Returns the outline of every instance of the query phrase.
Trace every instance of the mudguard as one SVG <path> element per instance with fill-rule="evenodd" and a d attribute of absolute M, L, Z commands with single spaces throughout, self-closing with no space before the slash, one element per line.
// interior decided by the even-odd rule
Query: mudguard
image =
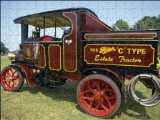
<path fill-rule="evenodd" d="M 19 64 L 18 67 L 20 67 L 24 74 L 25 74 L 26 80 L 30 88 L 31 87 L 32 88 L 36 86 L 36 85 L 32 80 L 33 73 L 29 67 L 23 64 Z"/>

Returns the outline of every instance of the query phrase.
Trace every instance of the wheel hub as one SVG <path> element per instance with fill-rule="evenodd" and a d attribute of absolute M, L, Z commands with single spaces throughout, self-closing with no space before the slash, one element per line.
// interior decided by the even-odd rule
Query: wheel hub
<path fill-rule="evenodd" d="M 103 93 L 104 92 L 99 91 L 95 91 L 94 94 L 94 100 L 98 102 L 102 102 L 103 100 L 103 95 L 102 97 Z"/>
<path fill-rule="evenodd" d="M 12 81 L 12 77 L 8 77 L 6 78 L 10 81 Z"/>
<path fill-rule="evenodd" d="M 94 94 L 94 98 L 96 101 L 100 101 L 101 99 L 101 95 L 99 91 L 96 91 Z"/>

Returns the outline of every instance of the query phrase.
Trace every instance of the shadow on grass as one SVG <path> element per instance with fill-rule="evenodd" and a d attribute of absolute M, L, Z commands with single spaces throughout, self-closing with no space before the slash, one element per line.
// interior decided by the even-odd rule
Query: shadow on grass
<path fill-rule="evenodd" d="M 143 106 L 135 102 L 128 97 L 128 99 L 127 103 L 123 104 L 119 110 L 116 115 L 119 116 L 121 116 L 121 114 L 126 114 L 128 116 L 133 117 L 131 118 L 142 119 L 151 119 L 151 118 L 147 113 L 145 106 Z M 141 92 L 137 92 L 138 95 L 143 96 Z"/>
<path fill-rule="evenodd" d="M 55 101 L 65 101 L 72 102 L 76 104 L 76 109 L 81 112 L 84 113 L 78 104 L 77 100 L 76 99 L 76 94 L 77 84 L 69 80 L 66 84 L 60 87 L 54 88 L 47 88 L 41 87 L 29 88 L 28 86 L 24 86 L 21 91 L 21 92 L 26 91 L 28 91 L 33 94 L 36 94 L 40 92 L 46 96 L 51 98 Z M 116 116 L 119 117 L 123 114 L 124 114 L 133 118 L 138 119 L 150 119 L 150 116 L 148 115 L 145 107 L 129 99 L 128 98 L 128 102 L 120 107 L 120 108 L 116 114 L 109 119 L 114 119 Z M 141 93 L 137 93 L 140 95 L 141 95 Z"/>
<path fill-rule="evenodd" d="M 118 118 L 123 114 L 124 114 L 132 118 L 139 119 L 146 119 L 144 120 L 148 119 L 152 119 L 151 118 L 147 113 L 145 106 L 143 106 L 129 99 L 128 98 L 128 102 L 125 104 L 121 105 L 121 106 L 117 113 L 111 117 L 110 118 L 110 119 L 114 119 L 115 117 L 119 117 Z M 82 113 L 86 113 L 84 111 L 83 112 L 79 105 L 78 106 L 77 104 L 76 109 L 82 112 Z M 141 94 L 140 92 L 139 94 Z"/>
<path fill-rule="evenodd" d="M 76 92 L 77 84 L 69 80 L 68 80 L 65 85 L 59 87 L 53 88 L 39 87 L 31 88 L 26 85 L 24 85 L 20 92 L 27 91 L 28 91 L 33 94 L 36 94 L 40 92 L 41 93 L 48 97 L 52 98 L 55 101 L 67 101 L 77 103 L 76 98 Z"/>

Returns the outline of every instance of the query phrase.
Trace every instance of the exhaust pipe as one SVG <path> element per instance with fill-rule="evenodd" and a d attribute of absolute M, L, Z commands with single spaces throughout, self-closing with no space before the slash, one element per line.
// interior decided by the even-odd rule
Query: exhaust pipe
<path fill-rule="evenodd" d="M 152 106 L 156 105 L 160 103 L 160 78 L 156 77 L 155 75 L 149 74 L 139 74 L 132 78 L 128 86 L 128 93 L 131 99 L 140 104 L 146 106 Z M 154 85 L 154 92 L 151 97 L 147 99 L 141 98 L 138 97 L 135 91 L 135 86 L 139 79 L 140 80 L 142 79 L 147 79 L 152 81 Z"/>

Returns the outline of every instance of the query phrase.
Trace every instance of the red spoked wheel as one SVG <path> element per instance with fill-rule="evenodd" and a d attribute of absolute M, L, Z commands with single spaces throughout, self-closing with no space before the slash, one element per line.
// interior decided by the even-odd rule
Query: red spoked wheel
<path fill-rule="evenodd" d="M 113 81 L 113 80 L 103 75 L 97 74 L 93 74 L 95 75 L 90 75 L 84 78 L 79 84 L 77 90 L 77 99 L 79 104 L 84 111 L 89 114 L 98 117 L 106 118 L 110 117 L 115 114 L 118 109 L 119 109 L 121 102 L 121 95 L 120 91 L 118 87 Z"/>
<path fill-rule="evenodd" d="M 23 80 L 22 74 L 19 69 L 14 66 L 8 66 L 4 68 L 1 73 L 1 84 L 4 89 L 8 91 L 18 91 L 21 87 L 23 84 L 24 78 Z"/>

